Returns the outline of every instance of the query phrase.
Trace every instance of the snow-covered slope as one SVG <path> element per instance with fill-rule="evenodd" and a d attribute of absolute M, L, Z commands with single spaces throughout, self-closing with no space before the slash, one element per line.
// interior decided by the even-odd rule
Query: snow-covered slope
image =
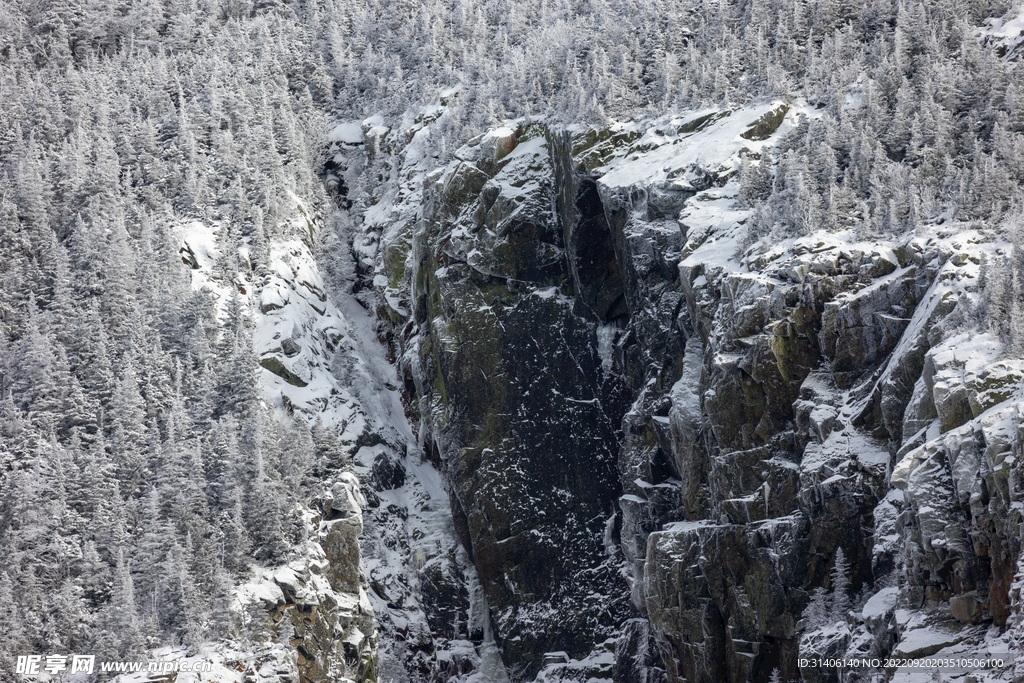
<path fill-rule="evenodd" d="M 359 544 L 367 503 L 353 469 L 379 450 L 385 438 L 397 449 L 411 436 L 393 381 L 394 369 L 384 360 L 367 312 L 348 296 L 332 298 L 313 254 L 322 228 L 307 205 L 295 197 L 295 218 L 276 229 L 264 262 L 255 262 L 247 242 L 237 248 L 237 259 L 225 258 L 224 226 L 193 222 L 180 227 L 181 257 L 191 268 L 192 288 L 215 297 L 220 324 L 226 324 L 234 302 L 240 302 L 245 327 L 250 328 L 264 402 L 285 422 L 297 417 L 330 436 L 345 452 L 328 454 L 316 468 L 322 477 L 308 500 L 295 501 L 306 540 L 290 550 L 285 565 L 255 569 L 249 580 L 233 588 L 229 639 L 208 643 L 195 650 L 154 651 L 151 658 L 203 660 L 213 665 L 209 672 L 178 674 L 178 680 L 377 680 L 377 627 Z M 146 674 L 122 675 L 120 681 L 147 680 Z M 224 262 L 238 264 L 237 270 L 217 267 Z M 359 445 L 372 442 L 369 457 Z"/>
<path fill-rule="evenodd" d="M 315 480 L 292 512 L 301 523 L 305 540 L 288 550 L 284 564 L 255 568 L 247 580 L 234 587 L 228 638 L 195 648 L 153 651 L 152 659 L 186 659 L 210 663 L 210 672 L 179 673 L 179 680 L 437 680 L 455 675 L 499 682 L 509 680 L 494 642 L 489 611 L 474 566 L 459 543 L 445 485 L 408 416 L 415 413 L 399 391 L 401 383 L 377 335 L 377 320 L 358 293 L 366 265 L 358 262 L 375 240 L 374 231 L 388 221 L 384 216 L 352 233 L 342 208 L 324 221 L 324 210 L 293 196 L 293 218 L 272 228 L 264 242 L 232 239 L 226 223 L 191 221 L 178 227 L 179 247 L 174 255 L 188 265 L 193 289 L 213 298 L 220 326 L 242 325 L 253 349 L 238 352 L 245 362 L 257 364 L 263 403 L 285 424 L 299 418 L 330 447 L 313 464 Z M 343 125 L 330 135 L 351 167 L 338 170 L 351 182 L 373 162 L 364 152 L 363 139 L 385 132 L 373 120 L 350 131 Z M 340 262 L 356 258 L 355 270 L 325 260 L 340 255 Z M 149 679 L 149 674 L 121 675 L 123 681 Z"/>

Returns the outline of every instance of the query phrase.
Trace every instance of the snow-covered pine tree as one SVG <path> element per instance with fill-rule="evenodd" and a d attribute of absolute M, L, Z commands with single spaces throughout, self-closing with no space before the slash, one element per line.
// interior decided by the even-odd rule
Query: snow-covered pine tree
<path fill-rule="evenodd" d="M 810 600 L 804 611 L 804 617 L 807 629 L 814 630 L 822 627 L 830 621 L 830 612 L 827 592 L 824 587 L 817 587 L 811 591 Z"/>
<path fill-rule="evenodd" d="M 836 550 L 830 577 L 831 591 L 831 616 L 834 621 L 845 621 L 851 605 L 849 592 L 850 584 L 850 566 L 841 547 Z"/>

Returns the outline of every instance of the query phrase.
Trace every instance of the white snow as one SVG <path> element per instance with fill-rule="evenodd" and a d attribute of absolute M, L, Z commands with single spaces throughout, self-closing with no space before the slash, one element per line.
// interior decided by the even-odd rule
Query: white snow
<path fill-rule="evenodd" d="M 713 168 L 738 164 L 738 159 L 733 156 L 744 148 L 756 151 L 769 142 L 748 140 L 741 137 L 759 118 L 775 109 L 781 101 L 737 109 L 700 130 L 675 136 L 660 136 L 655 133 L 656 126 L 650 127 L 643 137 L 634 144 L 634 148 L 644 149 L 647 145 L 656 147 L 630 156 L 624 161 L 610 164 L 608 171 L 601 177 L 600 183 L 607 188 L 646 186 L 665 180 L 675 171 L 684 171 L 693 166 L 706 166 L 708 156 L 714 156 Z M 795 120 L 808 112 L 804 107 L 796 106 L 789 111 L 775 136 L 781 136 L 793 128 Z M 709 112 L 697 112 L 685 121 L 692 121 Z"/>
<path fill-rule="evenodd" d="M 993 44 L 1002 49 L 1002 58 L 1008 60 L 1019 57 L 1024 39 L 1024 10 L 1019 7 L 1012 8 L 1003 18 L 990 18 L 985 21 L 986 26 L 978 32 L 983 41 Z"/>
<path fill-rule="evenodd" d="M 361 122 L 344 122 L 338 124 L 327 133 L 327 140 L 331 142 L 340 142 L 352 145 L 361 144 L 363 141 L 363 126 Z"/>
<path fill-rule="evenodd" d="M 862 611 L 862 615 L 864 619 L 868 619 L 882 617 L 889 611 L 895 608 L 899 594 L 899 588 L 894 586 L 885 588 L 874 594 L 865 604 Z"/>

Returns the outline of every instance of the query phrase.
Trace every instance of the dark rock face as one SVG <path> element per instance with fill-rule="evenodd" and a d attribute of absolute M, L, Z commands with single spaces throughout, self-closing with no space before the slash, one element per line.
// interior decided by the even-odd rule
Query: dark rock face
<path fill-rule="evenodd" d="M 749 680 L 755 678 L 761 668 L 792 667 L 798 655 L 794 636 L 801 605 L 801 593 L 790 588 L 806 583 L 807 521 L 801 514 L 759 525 L 683 523 L 650 535 L 648 549 L 649 595 L 647 605 L 651 626 L 663 635 L 665 662 L 670 680 Z"/>
<path fill-rule="evenodd" d="M 418 331 L 412 368 L 420 404 L 451 490 L 457 528 L 480 574 L 506 664 L 536 671 L 545 652 L 562 650 L 579 659 L 606 636 L 617 635 L 618 677 L 743 681 L 757 676 L 768 663 L 792 673 L 798 649 L 796 629 L 811 584 L 822 584 L 828 560 L 840 544 L 848 548 L 861 576 L 871 568 L 860 526 L 878 497 L 862 495 L 862 472 L 810 491 L 799 470 L 801 438 L 791 431 L 802 383 L 823 358 L 818 345 L 825 299 L 835 293 L 833 283 L 773 288 L 696 266 L 677 267 L 690 247 L 674 216 L 695 193 L 669 187 L 646 192 L 606 186 L 592 172 L 630 138 L 554 131 L 532 127 L 460 152 L 460 160 L 429 187 L 416 245 L 412 308 Z M 715 172 L 702 171 L 698 185 L 710 189 L 725 183 Z M 614 628 L 637 615 L 650 619 L 643 629 Z M 624 553 L 611 558 L 604 544 L 606 528 Z M 629 570 L 626 584 L 617 570 L 623 558 Z M 665 524 L 680 519 L 701 520 L 674 526 Z"/>
<path fill-rule="evenodd" d="M 565 231 L 554 208 L 554 172 L 544 129 L 533 127 L 520 130 L 493 149 L 506 152 L 501 158 L 484 142 L 438 181 L 424 213 L 425 230 L 417 279 L 416 324 L 420 326 L 421 408 L 429 417 L 431 435 L 464 525 L 462 537 L 477 567 L 505 660 L 536 672 L 546 651 L 565 651 L 580 658 L 628 615 L 627 590 L 603 542 L 622 488 L 615 462 L 621 437 L 618 431 L 628 396 L 620 380 L 598 355 L 598 325 L 621 310 L 621 282 L 593 182 L 581 185 L 577 194 L 580 216 L 571 240 L 585 239 L 586 248 L 576 248 L 573 273 L 567 265 Z"/>

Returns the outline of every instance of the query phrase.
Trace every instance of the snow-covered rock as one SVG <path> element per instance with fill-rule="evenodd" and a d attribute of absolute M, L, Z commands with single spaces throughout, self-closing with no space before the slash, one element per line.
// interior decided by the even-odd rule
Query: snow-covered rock
<path fill-rule="evenodd" d="M 978 230 L 944 224 L 908 237 L 865 241 L 848 230 L 758 241 L 749 234 L 753 210 L 739 202 L 738 168 L 816 112 L 797 103 L 772 103 L 729 111 L 710 110 L 653 122 L 592 129 L 519 121 L 470 141 L 446 168 L 435 172 L 418 156 L 367 215 L 375 259 L 377 310 L 405 383 L 406 400 L 421 421 L 419 437 L 450 491 L 455 531 L 479 575 L 504 663 L 547 678 L 611 675 L 595 663 L 612 652 L 620 680 L 743 681 L 779 666 L 784 679 L 798 675 L 794 662 L 806 653 L 872 657 L 914 651 L 928 628 L 954 634 L 938 648 L 967 647 L 986 623 L 1004 624 L 1012 611 L 1008 597 L 1019 549 L 1020 505 L 1013 470 L 1020 369 L 992 335 L 971 328 L 980 261 L 1006 249 Z M 830 576 L 839 548 L 848 560 L 853 609 L 825 628 L 806 620 L 812 590 L 833 591 Z M 571 539 L 571 520 L 590 517 L 607 544 L 602 555 Z M 625 576 L 630 605 L 622 611 L 599 576 L 608 566 Z M 564 482 L 598 474 L 622 489 L 592 496 Z M 584 595 L 608 597 L 601 615 L 583 627 Z M 571 585 L 560 583 L 558 566 L 567 558 L 584 570 Z M 592 407 L 612 423 L 611 431 L 586 417 Z M 806 680 L 834 680 L 835 673 L 803 671 Z M 604 450 L 613 451 L 614 469 L 605 470 Z M 606 633 L 617 645 L 602 649 Z"/>

